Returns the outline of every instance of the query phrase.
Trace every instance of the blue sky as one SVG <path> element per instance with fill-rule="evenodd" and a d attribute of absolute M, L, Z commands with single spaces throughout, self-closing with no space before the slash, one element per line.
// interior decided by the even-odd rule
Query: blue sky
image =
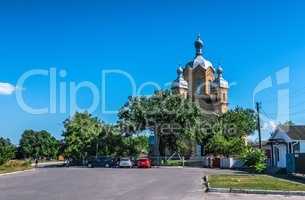
<path fill-rule="evenodd" d="M 4 1 L 0 2 L 0 82 L 6 90 L 14 86 L 22 74 L 33 69 L 48 69 L 52 67 L 67 72 L 64 78 L 59 77 L 57 82 L 76 82 L 89 81 L 101 87 L 102 81 L 101 76 L 102 70 L 118 69 L 129 73 L 134 79 L 138 88 L 143 83 L 150 81 L 163 85 L 176 78 L 176 68 L 186 63 L 194 57 L 193 41 L 199 32 L 204 42 L 204 57 L 209 60 L 216 66 L 221 65 L 224 69 L 224 76 L 230 83 L 235 83 L 230 90 L 230 108 L 238 106 L 253 108 L 253 91 L 260 82 L 270 76 L 273 86 L 260 92 L 255 99 L 261 101 L 263 110 L 266 114 L 263 119 L 266 123 L 270 121 L 284 120 L 288 117 L 299 124 L 305 124 L 305 84 L 304 80 L 305 68 L 305 3 L 301 1 L 220 1 L 192 1 L 108 1 L 29 1 Z M 62 121 L 70 115 L 58 112 L 54 114 L 35 115 L 24 112 L 17 103 L 15 92 L 3 93 L 0 86 L 0 135 L 11 138 L 16 144 L 24 129 L 46 129 L 59 138 L 62 132 Z M 115 75 L 107 77 L 106 96 L 106 104 L 108 109 L 118 109 L 131 93 L 129 81 L 124 76 Z M 40 76 L 29 79 L 22 88 L 26 102 L 33 107 L 47 106 L 49 99 L 49 83 L 47 77 Z M 281 97 L 280 107 L 288 105 L 290 109 L 290 115 L 284 113 L 278 117 L 278 91 L 284 91 L 289 89 L 290 98 Z M 90 105 L 92 98 L 91 93 L 84 89 L 79 92 L 77 98 L 79 104 L 84 107 Z M 289 82 L 277 84 L 276 73 L 289 66 Z M 93 113 L 107 122 L 113 123 L 117 120 L 115 114 L 105 114 L 99 109 Z M 155 89 L 146 86 L 142 94 L 149 94 Z M 269 132 L 267 128 L 264 132 L 266 137 Z"/>

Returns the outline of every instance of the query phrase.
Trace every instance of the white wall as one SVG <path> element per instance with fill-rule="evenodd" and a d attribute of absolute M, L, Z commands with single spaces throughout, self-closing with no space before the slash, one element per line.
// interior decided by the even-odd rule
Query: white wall
<path fill-rule="evenodd" d="M 305 141 L 300 141 L 300 153 L 305 153 Z"/>
<path fill-rule="evenodd" d="M 236 159 L 231 157 L 229 158 L 221 158 L 220 167 L 224 169 L 242 168 L 246 167 L 244 166 L 244 162 L 238 159 Z"/>
<path fill-rule="evenodd" d="M 286 156 L 287 152 L 286 145 L 284 144 L 277 144 L 279 145 L 274 145 L 274 149 L 276 146 L 279 150 L 279 160 L 275 160 L 275 161 L 277 165 L 277 167 L 282 168 L 286 168 Z M 276 159 L 275 154 L 275 150 L 273 151 L 274 153 L 274 159 Z"/>

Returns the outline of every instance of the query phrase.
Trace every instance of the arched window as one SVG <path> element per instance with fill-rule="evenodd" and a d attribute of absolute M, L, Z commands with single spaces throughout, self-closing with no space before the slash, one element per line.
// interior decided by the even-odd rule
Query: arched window
<path fill-rule="evenodd" d="M 212 90 L 211 91 L 212 87 L 212 82 L 210 79 L 208 82 L 207 89 L 207 93 L 210 94 Z"/>
<path fill-rule="evenodd" d="M 195 82 L 195 90 L 196 88 L 195 94 L 200 95 L 204 94 L 203 93 L 204 84 L 202 80 L 203 79 L 197 79 Z"/>

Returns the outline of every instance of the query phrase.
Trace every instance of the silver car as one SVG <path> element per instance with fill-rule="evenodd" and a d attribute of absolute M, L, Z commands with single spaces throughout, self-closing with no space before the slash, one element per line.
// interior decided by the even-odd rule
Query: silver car
<path fill-rule="evenodd" d="M 132 168 L 133 166 L 132 162 L 130 158 L 121 158 L 119 162 L 119 167 L 124 168 Z"/>

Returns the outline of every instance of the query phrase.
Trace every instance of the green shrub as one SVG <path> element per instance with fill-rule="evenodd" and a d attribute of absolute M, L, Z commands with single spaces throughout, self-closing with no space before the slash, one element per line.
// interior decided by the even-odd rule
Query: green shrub
<path fill-rule="evenodd" d="M 264 151 L 250 147 L 244 150 L 241 155 L 241 160 L 244 161 L 245 165 L 251 170 L 251 172 L 261 173 L 264 172 L 267 166 L 266 163 L 266 159 L 267 159 L 265 154 Z"/>
<path fill-rule="evenodd" d="M 31 162 L 29 161 L 13 160 L 11 160 L 7 162 L 2 166 L 7 167 L 13 168 L 22 167 L 29 167 L 31 166 Z"/>
<path fill-rule="evenodd" d="M 182 166 L 183 164 L 181 160 L 168 160 L 163 164 L 166 166 Z"/>
<path fill-rule="evenodd" d="M 11 172 L 27 170 L 27 169 L 31 169 L 31 163 L 29 161 L 15 160 L 11 160 L 2 165 L 0 165 L 0 174 L 3 173 L 7 173 Z"/>

